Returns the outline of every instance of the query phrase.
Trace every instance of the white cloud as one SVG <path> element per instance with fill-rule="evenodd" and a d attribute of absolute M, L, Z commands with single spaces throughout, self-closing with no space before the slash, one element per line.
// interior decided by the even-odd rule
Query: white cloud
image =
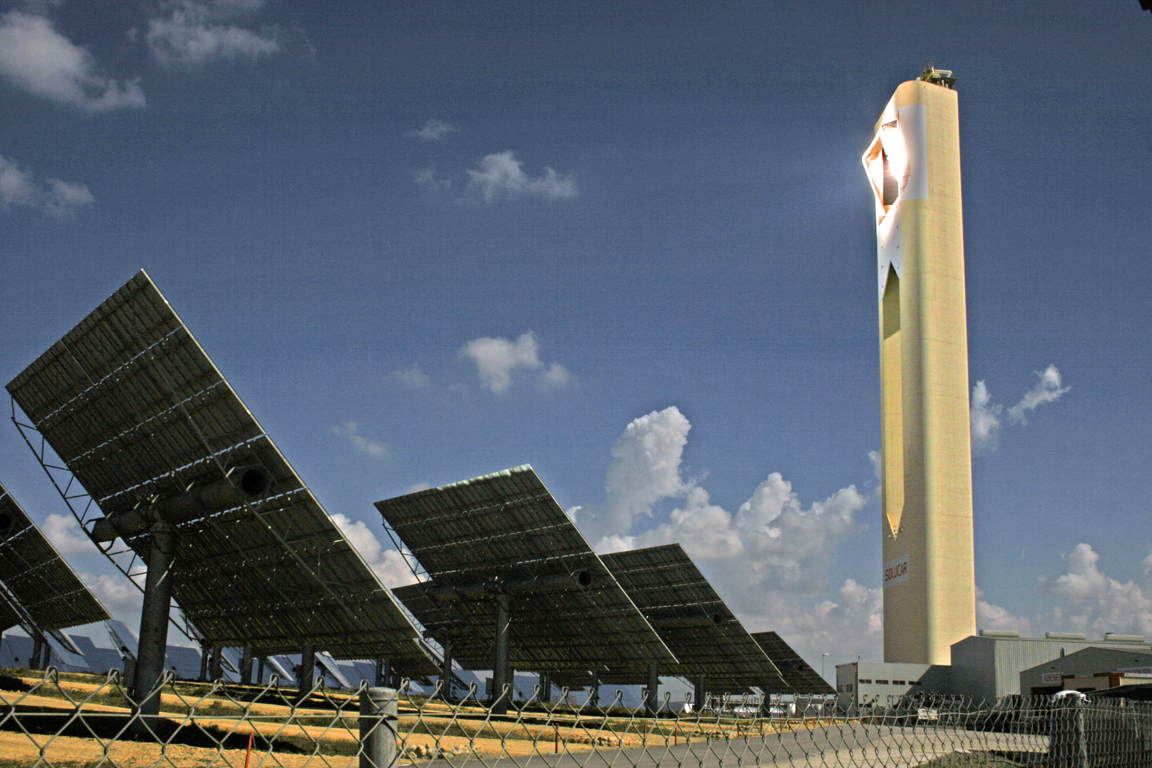
<path fill-rule="evenodd" d="M 566 368 L 557 362 L 552 362 L 545 371 L 540 374 L 540 382 L 544 385 L 550 387 L 563 387 L 572 382 L 572 376 Z"/>
<path fill-rule="evenodd" d="M 113 617 L 125 622 L 129 626 L 135 628 L 139 626 L 140 615 L 143 597 L 143 593 L 122 574 L 117 575 L 78 573 L 83 582 L 96 596 Z"/>
<path fill-rule="evenodd" d="M 991 395 L 985 383 L 982 379 L 972 389 L 970 415 L 972 449 L 974 455 L 995 450 L 999 443 L 999 437 L 1003 424 L 999 417 L 1004 409 L 1002 405 L 992 403 Z M 1026 412 L 1033 410 L 1042 404 L 1058 401 L 1071 388 L 1062 386 L 1061 375 L 1055 365 L 1049 365 L 1044 371 L 1036 374 L 1039 379 L 1032 389 L 1015 405 L 1007 409 L 1009 423 L 1027 425 Z"/>
<path fill-rule="evenodd" d="M 95 198 L 85 185 L 48 178 L 46 188 L 36 183 L 30 171 L 24 170 L 13 160 L 0 156 L 0 209 L 7 211 L 13 207 L 24 207 L 58 220 L 68 219 L 80 208 L 95 203 Z"/>
<path fill-rule="evenodd" d="M 611 451 L 612 459 L 608 469 L 605 488 L 606 500 L 603 505 L 578 507 L 569 511 L 589 540 L 595 542 L 598 551 L 616 551 L 633 548 L 633 538 L 629 535 L 637 521 L 651 516 L 653 506 L 662 499 L 685 496 L 691 487 L 680 476 L 681 459 L 690 426 L 689 422 L 674 405 L 661 411 L 655 411 L 632 421 L 617 440 Z"/>
<path fill-rule="evenodd" d="M 382 460 L 387 460 L 391 458 L 391 449 L 387 443 L 370 439 L 359 434 L 359 422 L 350 421 L 332 427 L 332 432 L 337 435 L 346 437 L 356 449 L 366 454 Z"/>
<path fill-rule="evenodd" d="M 628 425 L 614 447 L 608 472 L 605 506 L 579 509 L 575 517 L 597 544 L 597 549 L 651 546 L 679 542 L 694 560 L 711 563 L 743 591 L 753 594 L 769 590 L 808 592 L 825 588 L 827 573 L 839 544 L 858 531 L 856 516 L 868 500 L 852 485 L 805 509 L 790 483 L 778 473 L 771 473 L 734 514 L 713 503 L 708 492 L 696 482 L 682 479 L 680 467 L 691 424 L 675 406 L 638 418 Z M 638 533 L 634 529 L 639 521 L 652 515 L 654 504 L 668 498 L 684 498 L 662 523 Z"/>
<path fill-rule="evenodd" d="M 991 404 L 991 397 L 983 379 L 972 388 L 970 412 L 972 451 L 976 454 L 994 450 L 998 446 L 1001 424 L 999 416 L 1003 406 Z"/>
<path fill-rule="evenodd" d="M 411 365 L 394 371 L 390 375 L 408 389 L 418 389 L 430 387 L 431 379 L 425 374 L 417 362 Z"/>
<path fill-rule="evenodd" d="M 418 138 L 424 141 L 437 141 L 443 138 L 447 135 L 458 130 L 448 122 L 436 119 L 429 119 L 425 124 L 418 129 L 410 131 L 405 135 Z"/>
<path fill-rule="evenodd" d="M 1027 424 L 1026 412 L 1033 410 L 1042 404 L 1056 401 L 1072 388 L 1061 386 L 1061 375 L 1055 365 L 1049 365 L 1045 370 L 1036 374 L 1039 379 L 1032 389 L 1028 392 L 1020 402 L 1008 409 L 1007 413 L 1011 422 L 1016 423 Z"/>
<path fill-rule="evenodd" d="M 1006 608 L 990 603 L 984 599 L 983 590 L 977 589 L 976 616 L 976 621 L 978 629 L 1001 630 L 1014 630 L 1020 632 L 1021 636 L 1032 636 L 1032 623 L 1029 619 L 1020 617 L 1013 614 Z"/>
<path fill-rule="evenodd" d="M 758 610 L 744 610 L 739 617 L 750 631 L 774 630 L 819 671 L 822 652 L 830 655 L 826 676 L 834 678 L 834 664 L 854 661 L 857 654 L 864 660 L 880 660 L 883 654 L 883 636 L 882 589 L 866 587 L 853 579 L 846 579 L 834 593 L 812 605 L 793 598 L 770 594 L 765 596 Z"/>
<path fill-rule="evenodd" d="M 1015 629 L 1025 636 L 1042 631 L 1069 631 L 1085 633 L 1091 639 L 1099 639 L 1107 632 L 1152 636 L 1152 575 L 1146 568 L 1152 561 L 1152 553 L 1144 561 L 1143 584 L 1132 580 L 1123 583 L 1100 570 L 1100 557 L 1089 543 L 1080 542 L 1064 558 L 1064 573 L 1054 578 L 1041 578 L 1036 588 L 1056 601 L 1049 610 L 1031 617 L 1021 617 L 1002 607 L 988 603 L 978 593 L 977 614 L 978 627 L 985 629 Z"/>
<path fill-rule="evenodd" d="M 542 176 L 532 178 L 524 172 L 521 161 L 516 159 L 512 150 L 490 154 L 480 160 L 477 169 L 467 171 L 470 178 L 467 188 L 472 196 L 487 203 L 524 196 L 539 197 L 550 200 L 572 198 L 578 195 L 574 181 L 570 177 L 558 175 L 552 168 L 544 168 Z"/>
<path fill-rule="evenodd" d="M 849 580 L 830 599 L 826 596 L 830 570 L 840 546 L 863 531 L 856 518 L 869 500 L 851 485 L 805 508 L 791 485 L 778 473 L 772 473 L 734 513 L 716 504 L 697 480 L 685 480 L 680 469 L 691 424 L 675 406 L 640 417 L 629 424 L 613 447 L 606 485 L 606 500 L 603 505 L 576 507 L 569 512 L 601 553 L 679 542 L 712 581 L 747 627 L 778 630 L 786 640 L 809 652 L 868 653 L 878 652 L 881 628 L 880 593 Z M 682 499 L 680 504 L 655 526 L 648 522 L 660 500 Z"/>
<path fill-rule="evenodd" d="M 253 60 L 279 52 L 281 46 L 275 29 L 263 29 L 259 32 L 229 23 L 239 17 L 252 14 L 261 9 L 264 2 L 256 0 L 217 0 L 213 2 L 196 2 L 185 0 L 170 5 L 169 17 L 149 19 L 146 40 L 152 55 L 163 65 L 193 67 L 215 62 L 242 59 Z"/>
<path fill-rule="evenodd" d="M 417 185 L 423 189 L 431 195 L 450 192 L 453 186 L 450 179 L 443 178 L 438 178 L 434 167 L 429 167 L 414 173 L 414 179 Z"/>
<path fill-rule="evenodd" d="M 369 566 L 389 589 L 416 583 L 416 578 L 401 553 L 394 549 L 384 549 L 375 535 L 363 521 L 354 521 L 342 514 L 333 514 L 333 519 L 344 535 Z"/>
<path fill-rule="evenodd" d="M 61 554 L 80 553 L 90 554 L 95 552 L 96 548 L 92 541 L 81 531 L 79 525 L 72 515 L 48 514 L 43 526 L 43 534 Z"/>
<path fill-rule="evenodd" d="M 523 372 L 537 372 L 536 380 L 539 385 L 545 387 L 562 387 L 572 382 L 572 376 L 561 364 L 553 362 L 546 367 L 539 357 L 539 345 L 532 331 L 527 331 L 514 341 L 498 337 L 483 337 L 467 342 L 460 352 L 461 356 L 471 358 L 476 366 L 482 387 L 496 394 L 504 393 L 512 386 L 515 376 Z"/>
<path fill-rule="evenodd" d="M 89 112 L 100 113 L 122 108 L 145 106 L 145 98 L 136 79 L 122 84 L 97 72 L 95 60 L 87 50 L 74 44 L 54 29 L 51 21 L 43 17 L 12 10 L 0 17 L 0 73 L 14 85 L 35 95 Z"/>

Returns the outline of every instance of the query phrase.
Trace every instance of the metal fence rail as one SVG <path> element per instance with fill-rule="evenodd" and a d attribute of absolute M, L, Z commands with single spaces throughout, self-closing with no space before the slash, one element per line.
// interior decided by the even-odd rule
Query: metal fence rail
<path fill-rule="evenodd" d="M 246 766 L 376 766 L 436 764 L 453 768 L 609 768 L 696 768 L 733 766 L 923 766 L 927 768 L 1033 766 L 1056 768 L 1152 768 L 1152 707 L 1139 701 L 1008 699 L 986 706 L 958 700 L 905 700 L 848 712 L 818 705 L 789 717 L 757 717 L 748 702 L 726 701 L 713 710 L 653 718 L 621 705 L 620 697 L 600 705 L 531 701 L 510 707 L 507 715 L 493 715 L 472 690 L 463 701 L 449 702 L 399 691 L 363 687 L 355 693 L 281 688 L 275 681 L 264 687 L 166 681 L 161 687 L 161 715 L 140 716 L 117 669 L 105 677 L 49 671 L 0 670 L 0 768 L 11 766 Z"/>

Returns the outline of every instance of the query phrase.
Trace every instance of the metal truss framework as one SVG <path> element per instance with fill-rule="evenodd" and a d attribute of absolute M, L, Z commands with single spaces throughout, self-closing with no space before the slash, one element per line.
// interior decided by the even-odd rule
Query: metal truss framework
<path fill-rule="evenodd" d="M 291 468 L 145 273 L 140 272 L 7 386 L 13 398 L 12 419 L 90 539 L 99 518 L 112 521 L 153 508 L 157 501 L 216 483 L 239 467 L 258 467 L 271 478 L 271 489 L 260 498 L 180 523 L 180 546 L 173 565 L 175 598 L 185 618 L 181 630 L 197 641 L 217 646 L 251 646 L 266 654 L 299 650 L 301 644 L 312 644 L 340 658 L 386 658 L 401 671 L 419 678 L 437 671 L 412 623 Z M 146 529 L 97 546 L 139 587 L 149 543 Z"/>

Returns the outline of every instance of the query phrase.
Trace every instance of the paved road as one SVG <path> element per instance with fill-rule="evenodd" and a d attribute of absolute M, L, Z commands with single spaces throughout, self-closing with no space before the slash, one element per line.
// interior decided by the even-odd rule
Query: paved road
<path fill-rule="evenodd" d="M 504 758 L 498 759 L 460 758 L 435 763 L 462 768 L 745 768 L 756 766 L 851 768 L 880 765 L 886 768 L 914 768 L 934 758 L 955 753 L 993 750 L 1034 755 L 1037 760 L 1047 751 L 1047 737 L 965 731 L 960 729 L 895 727 L 854 724 L 839 724 L 833 726 L 773 734 L 760 738 L 702 741 L 677 746 L 612 750 L 603 748 L 587 752 L 536 755 L 529 758 Z"/>

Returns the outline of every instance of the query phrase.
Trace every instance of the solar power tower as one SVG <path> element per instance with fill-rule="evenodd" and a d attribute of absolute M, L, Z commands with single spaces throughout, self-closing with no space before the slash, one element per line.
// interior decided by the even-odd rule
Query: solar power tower
<path fill-rule="evenodd" d="M 90 537 L 123 571 L 138 579 L 147 563 L 134 698 L 154 690 L 161 677 L 171 595 L 204 646 L 251 646 L 260 656 L 303 651 L 301 689 L 310 687 L 315 649 L 325 649 L 338 658 L 384 658 L 409 677 L 436 674 L 437 668 L 418 643 L 419 632 L 271 441 L 145 272 L 139 272 L 6 386 L 28 421 L 12 417 Z M 140 708 L 146 715 L 157 712 L 159 697 L 150 695 Z M 58 456 L 64 468 L 47 455 L 45 444 Z M 91 498 L 84 504 L 78 486 Z"/>
<path fill-rule="evenodd" d="M 797 694 L 835 694 L 835 689 L 774 631 L 752 633 L 752 637 L 763 650 L 772 658 L 788 686 Z"/>
<path fill-rule="evenodd" d="M 0 484 L 0 633 L 18 624 L 34 641 L 32 667 L 43 669 L 50 655 L 49 636 L 70 651 L 83 655 L 60 629 L 108 620 L 111 616 L 91 591 L 87 588 L 4 487 Z"/>
<path fill-rule="evenodd" d="M 530 466 L 524 466 L 375 503 L 378 510 L 430 577 L 429 581 L 397 590 L 397 595 L 446 650 L 445 660 L 455 656 L 466 669 L 493 669 L 493 712 L 505 712 L 509 702 L 513 668 L 537 673 L 566 685 L 643 684 L 649 663 L 672 664 L 677 660 L 613 577 Z M 552 684 L 542 679 L 542 691 L 547 697 Z"/>
<path fill-rule="evenodd" d="M 679 544 L 673 544 L 606 555 L 601 558 L 629 596 L 680 661 L 649 673 L 647 707 L 654 712 L 659 706 L 658 691 L 659 673 L 692 680 L 695 685 L 694 699 L 697 707 L 703 706 L 709 691 L 727 694 L 748 693 L 752 687 L 760 687 L 767 702 L 770 693 L 783 693 L 789 687 L 773 661 L 752 638 Z"/>

